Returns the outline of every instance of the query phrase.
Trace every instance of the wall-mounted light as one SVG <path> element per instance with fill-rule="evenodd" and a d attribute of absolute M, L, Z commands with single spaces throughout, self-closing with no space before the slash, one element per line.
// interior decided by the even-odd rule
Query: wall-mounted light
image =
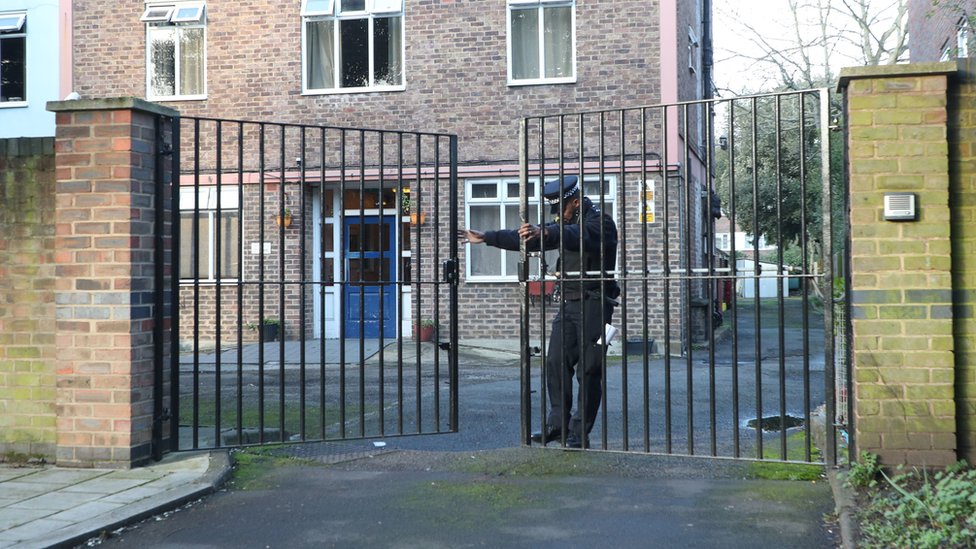
<path fill-rule="evenodd" d="M 719 147 L 723 150 L 727 150 L 728 148 L 728 137 L 723 135 L 719 137 L 718 142 L 719 140 Z"/>

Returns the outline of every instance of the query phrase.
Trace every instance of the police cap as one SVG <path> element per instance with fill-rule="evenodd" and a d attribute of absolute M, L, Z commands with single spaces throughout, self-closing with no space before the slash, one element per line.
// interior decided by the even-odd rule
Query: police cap
<path fill-rule="evenodd" d="M 545 199 L 551 206 L 550 210 L 552 214 L 560 214 L 560 199 L 564 203 L 573 198 L 579 191 L 578 177 L 574 175 L 568 175 L 561 178 L 546 182 L 543 190 Z"/>

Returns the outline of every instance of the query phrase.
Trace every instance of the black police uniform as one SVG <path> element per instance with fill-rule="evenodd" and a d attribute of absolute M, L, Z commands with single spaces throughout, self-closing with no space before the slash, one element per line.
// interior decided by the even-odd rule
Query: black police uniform
<path fill-rule="evenodd" d="M 607 347 L 596 344 L 604 333 L 604 324 L 610 323 L 619 288 L 615 281 L 605 281 L 602 293 L 600 280 L 586 280 L 587 276 L 578 273 L 611 273 L 615 270 L 618 239 L 616 225 L 611 217 L 602 213 L 590 199 L 583 197 L 575 220 L 562 223 L 562 234 L 559 222 L 546 224 L 544 241 L 528 241 L 529 249 L 561 249 L 558 271 L 564 274 L 559 288 L 563 301 L 553 322 L 546 364 L 546 378 L 550 404 L 546 435 L 537 435 L 537 439 L 546 442 L 560 438 L 564 428 L 568 428 L 566 440 L 568 446 L 580 447 L 594 425 L 602 395 L 602 360 Z M 578 180 L 575 175 L 546 183 L 544 193 L 555 214 L 560 213 L 564 202 L 573 198 L 578 189 Z M 519 235 L 514 229 L 485 232 L 485 244 L 509 250 L 519 250 Z M 580 385 L 577 407 L 573 415 L 573 375 Z"/>

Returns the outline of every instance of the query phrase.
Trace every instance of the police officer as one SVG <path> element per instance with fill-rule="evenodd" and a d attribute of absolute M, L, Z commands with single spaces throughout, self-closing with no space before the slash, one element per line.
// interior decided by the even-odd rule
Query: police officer
<path fill-rule="evenodd" d="M 557 269 L 561 274 L 560 292 L 563 301 L 553 322 L 546 363 L 546 380 L 550 409 L 544 431 L 532 434 L 533 441 L 544 444 L 565 437 L 565 446 L 572 448 L 589 447 L 588 435 L 594 425 L 602 397 L 602 364 L 606 346 L 601 344 L 605 324 L 610 323 L 620 288 L 614 280 L 606 279 L 615 269 L 618 239 L 616 225 L 610 216 L 602 213 L 590 199 L 582 195 L 580 183 L 577 176 L 566 176 L 545 184 L 544 195 L 551 208 L 551 214 L 561 216 L 561 220 L 543 225 L 524 224 L 516 230 L 478 231 L 470 229 L 460 229 L 457 236 L 472 244 L 482 243 L 507 250 L 519 250 L 520 239 L 524 239 L 529 250 L 560 249 L 560 257 Z M 577 407 L 573 412 L 573 375 L 579 384 Z"/>

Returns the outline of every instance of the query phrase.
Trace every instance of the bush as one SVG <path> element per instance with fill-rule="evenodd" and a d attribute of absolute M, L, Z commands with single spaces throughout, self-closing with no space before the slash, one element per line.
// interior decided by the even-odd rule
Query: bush
<path fill-rule="evenodd" d="M 847 477 L 847 483 L 854 488 L 866 488 L 873 487 L 881 470 L 877 455 L 862 451 L 860 454 L 860 461 L 851 465 Z"/>
<path fill-rule="evenodd" d="M 863 547 L 905 547 L 920 548 L 959 547 L 976 547 L 976 469 L 966 470 L 966 462 L 961 462 L 943 472 L 938 472 L 931 478 L 924 472 L 920 478 L 918 473 L 902 475 L 890 478 L 882 473 L 888 485 L 886 490 L 872 500 L 861 520 L 861 529 L 864 539 Z"/>

